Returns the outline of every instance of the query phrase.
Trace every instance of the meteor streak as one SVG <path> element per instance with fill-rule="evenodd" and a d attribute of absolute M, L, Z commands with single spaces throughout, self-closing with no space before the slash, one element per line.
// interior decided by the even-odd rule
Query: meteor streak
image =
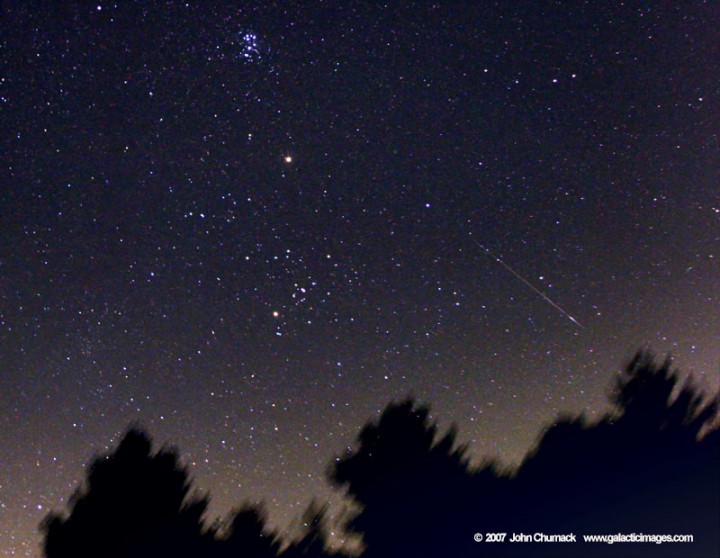
<path fill-rule="evenodd" d="M 582 329 L 586 329 L 582 324 L 560 306 L 552 300 L 543 292 L 537 288 L 511 267 L 500 258 L 479 242 L 477 240 L 473 239 L 477 245 L 491 257 L 524 284 L 537 294 L 571 321 Z"/>

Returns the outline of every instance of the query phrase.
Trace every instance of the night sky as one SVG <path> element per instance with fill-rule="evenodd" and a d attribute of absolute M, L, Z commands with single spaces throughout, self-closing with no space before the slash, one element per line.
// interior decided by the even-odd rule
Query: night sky
<path fill-rule="evenodd" d="M 560 412 L 603 412 L 614 371 L 641 345 L 675 356 L 677 365 L 717 390 L 720 355 L 720 7 L 717 2 L 527 1 L 465 3 L 243 2 L 2 2 L 0 43 L 0 555 L 39 556 L 38 524 L 49 510 L 63 508 L 93 454 L 113 447 L 128 424 L 138 420 L 159 443 L 177 444 L 199 487 L 212 493 L 212 515 L 223 515 L 246 498 L 266 501 L 273 524 L 285 529 L 315 495 L 330 499 L 324 468 L 389 401 L 411 395 L 429 403 L 443 428 L 456 420 L 473 456 L 498 455 L 507 463 L 520 460 L 543 426 Z"/>

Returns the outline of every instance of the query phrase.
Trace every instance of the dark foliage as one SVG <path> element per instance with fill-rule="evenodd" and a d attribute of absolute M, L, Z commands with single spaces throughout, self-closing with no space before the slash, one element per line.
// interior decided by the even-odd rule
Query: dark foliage
<path fill-rule="evenodd" d="M 457 516 L 450 512 L 462 505 L 462 497 L 467 494 L 471 480 L 464 455 L 464 448 L 455 449 L 455 432 L 451 431 L 437 442 L 436 425 L 429 423 L 427 408 L 414 406 L 411 400 L 389 405 L 377 424 L 371 423 L 363 428 L 358 438 L 358 450 L 347 455 L 336 463 L 330 473 L 332 482 L 339 486 L 346 486 L 349 493 L 363 508 L 349 523 L 348 529 L 363 534 L 366 547 L 364 556 L 411 556 L 407 552 L 420 537 L 424 551 L 439 556 L 448 539 L 441 541 L 437 538 L 438 547 L 429 546 L 430 540 L 420 533 L 439 532 L 451 527 Z"/>
<path fill-rule="evenodd" d="M 129 430 L 114 453 L 96 458 L 89 469 L 86 483 L 71 498 L 69 515 L 50 514 L 42 525 L 45 535 L 44 547 L 47 558 L 120 557 L 145 557 L 165 555 L 189 557 L 201 552 L 206 542 L 202 527 L 202 517 L 208 501 L 190 495 L 190 482 L 187 470 L 179 465 L 175 451 L 163 450 L 153 454 L 150 440 L 142 431 Z"/>
<path fill-rule="evenodd" d="M 278 537 L 275 533 L 269 532 L 266 528 L 266 514 L 261 506 L 245 505 L 232 514 L 223 536 L 217 538 L 212 555 L 215 558 L 237 558 L 241 557 L 256 558 L 272 558 L 278 556 L 280 545 Z"/>
<path fill-rule="evenodd" d="M 301 537 L 281 552 L 282 540 L 266 528 L 266 514 L 261 506 L 244 505 L 232 513 L 226 521 L 211 528 L 206 527 L 202 520 L 209 500 L 192 494 L 189 472 L 179 462 L 177 452 L 165 449 L 153 454 L 150 437 L 139 429 L 131 429 L 126 433 L 115 452 L 95 458 L 88 469 L 87 480 L 70 499 L 68 516 L 56 513 L 49 514 L 40 526 L 44 536 L 44 553 L 47 558 L 253 558 L 295 557 L 322 558 L 333 556 L 326 552 L 325 510 L 312 503 L 305 516 L 306 529 Z"/>
<path fill-rule="evenodd" d="M 501 470 L 493 462 L 471 467 L 464 447 L 457 445 L 454 427 L 441 436 L 429 417 L 429 410 L 409 400 L 389 405 L 377 422 L 368 422 L 359 435 L 355 449 L 336 459 L 327 473 L 332 484 L 345 490 L 359 510 L 346 522 L 345 530 L 363 537 L 363 558 L 442 558 L 488 556 L 720 556 L 720 393 L 709 403 L 689 379 L 683 382 L 668 360 L 658 366 L 648 353 L 639 352 L 618 376 L 610 398 L 616 410 L 591 425 L 582 417 L 562 417 L 543 432 L 534 448 L 514 471 Z M 68 515 L 50 514 L 42 525 L 46 558 L 124 557 L 243 558 L 325 558 L 341 556 L 329 550 L 327 509 L 314 501 L 305 511 L 298 536 L 286 543 L 267 527 L 263 507 L 246 505 L 233 512 L 225 522 L 206 529 L 203 519 L 208 499 L 193 495 L 188 471 L 179 464 L 176 452 L 164 449 L 153 454 L 149 436 L 134 428 L 127 433 L 115 452 L 94 459 L 85 483 L 70 500 Z M 582 542 L 581 534 L 693 534 L 694 543 L 603 544 Z M 575 533 L 578 543 L 475 543 L 474 533 L 517 533 L 537 534 Z"/>
<path fill-rule="evenodd" d="M 342 555 L 333 553 L 330 549 L 327 533 L 327 506 L 322 506 L 313 500 L 303 514 L 301 521 L 300 535 L 295 540 L 290 543 L 285 551 L 282 555 L 283 558 L 329 558 Z"/>
<path fill-rule="evenodd" d="M 345 489 L 362 509 L 348 524 L 348 529 L 362 533 L 366 544 L 365 558 L 401 556 L 425 557 L 522 556 L 720 556 L 720 480 L 719 431 L 709 427 L 718 416 L 718 397 L 708 405 L 689 380 L 682 384 L 678 373 L 671 370 L 669 360 L 658 367 L 648 353 L 640 353 L 627 365 L 611 396 L 617 412 L 590 426 L 582 417 L 562 418 L 544 432 L 534 449 L 513 474 L 503 473 L 490 464 L 470 469 L 461 450 L 455 449 L 453 432 L 436 442 L 436 426 L 429 423 L 427 410 L 408 401 L 390 405 L 377 423 L 368 424 L 359 435 L 356 449 L 339 459 L 329 472 L 330 481 Z M 622 544 L 582 543 L 580 535 L 614 533 L 693 534 L 694 543 Z M 503 543 L 474 543 L 475 533 L 519 533 L 576 534 L 577 544 Z"/>

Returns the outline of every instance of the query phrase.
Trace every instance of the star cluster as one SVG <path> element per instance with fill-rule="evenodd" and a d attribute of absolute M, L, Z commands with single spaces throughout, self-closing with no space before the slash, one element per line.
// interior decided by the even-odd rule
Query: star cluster
<path fill-rule="evenodd" d="M 681 367 L 716 389 L 720 325 L 720 250 L 718 6 L 712 2 L 660 3 L 558 1 L 391 4 L 302 2 L 209 5 L 201 2 L 10 3 L 3 8 L 0 63 L 2 249 L 0 253 L 0 439 L 5 450 L 0 469 L 0 554 L 39 557 L 37 525 L 48 511 L 65 505 L 93 453 L 111 448 L 129 422 L 140 421 L 160 443 L 176 443 L 219 516 L 244 499 L 266 500 L 274 524 L 286 526 L 301 513 L 313 495 L 334 499 L 323 477 L 325 467 L 390 400 L 412 394 L 430 403 L 442 426 L 456 421 L 474 456 L 498 455 L 507 462 L 520 459 L 544 424 L 562 411 L 602 412 L 612 373 L 639 345 L 673 353 Z M 581 328 L 482 249 L 490 251 L 582 324 Z"/>

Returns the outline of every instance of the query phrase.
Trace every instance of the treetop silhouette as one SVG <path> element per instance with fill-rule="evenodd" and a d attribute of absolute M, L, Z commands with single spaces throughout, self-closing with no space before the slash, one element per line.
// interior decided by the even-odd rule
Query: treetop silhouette
<path fill-rule="evenodd" d="M 89 468 L 87 480 L 70 499 L 68 516 L 52 513 L 46 519 L 42 527 L 45 534 L 45 553 L 48 558 L 71 556 L 80 557 L 89 556 L 157 556 L 159 552 L 171 551 L 174 556 L 189 556 L 204 543 L 202 517 L 207 507 L 208 499 L 190 494 L 191 483 L 187 469 L 179 464 L 176 450 L 163 449 L 153 454 L 149 436 L 134 427 L 126 433 L 115 452 L 95 458 Z"/>
<path fill-rule="evenodd" d="M 378 419 L 367 423 L 361 430 L 353 447 L 331 463 L 326 475 L 333 486 L 344 491 L 357 511 L 343 519 L 345 532 L 363 537 L 362 558 L 391 558 L 404 555 L 419 558 L 467 558 L 475 556 L 720 556 L 720 429 L 720 392 L 708 400 L 690 378 L 684 380 L 668 359 L 658 365 L 650 353 L 640 351 L 616 379 L 610 399 L 616 409 L 592 423 L 582 416 L 562 416 L 541 433 L 535 446 L 514 470 L 503 469 L 488 459 L 472 465 L 465 445 L 458 445 L 455 427 L 442 434 L 430 419 L 429 408 L 410 399 L 390 403 Z M 304 514 L 300 534 L 289 541 L 267 528 L 264 507 L 246 504 L 232 512 L 225 521 L 207 529 L 203 521 L 209 500 L 193 491 L 188 470 L 179 463 L 177 452 L 166 448 L 153 452 L 149 436 L 135 428 L 128 430 L 115 452 L 96 457 L 88 470 L 87 479 L 70 500 L 67 514 L 51 513 L 42 524 L 46 558 L 122 557 L 253 558 L 323 558 L 342 555 L 330 550 L 327 507 L 313 501 Z M 474 533 L 540 532 L 590 534 L 625 533 L 692 534 L 697 539 L 690 545 L 646 545 L 540 544 L 526 546 L 477 544 L 472 537 Z"/>

